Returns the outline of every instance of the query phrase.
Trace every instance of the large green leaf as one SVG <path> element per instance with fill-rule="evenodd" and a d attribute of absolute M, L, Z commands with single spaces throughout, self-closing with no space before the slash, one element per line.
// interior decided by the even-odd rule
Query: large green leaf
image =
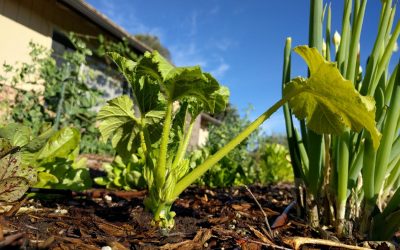
<path fill-rule="evenodd" d="M 211 94 L 211 98 L 214 99 L 215 99 L 215 103 L 214 110 L 206 110 L 206 112 L 220 113 L 221 112 L 225 110 L 229 101 L 230 92 L 228 88 L 224 86 L 220 86 L 220 88 L 216 91 Z"/>
<path fill-rule="evenodd" d="M 172 65 L 156 51 L 152 51 L 154 52 L 147 52 L 145 53 L 143 58 L 138 62 L 137 72 L 140 76 L 149 75 L 150 75 L 156 79 L 165 79 L 169 72 L 175 67 Z"/>
<path fill-rule="evenodd" d="M 170 71 L 165 80 L 166 89 L 170 100 L 173 101 L 179 100 L 188 103 L 188 111 L 194 119 L 196 117 L 202 112 L 216 113 L 225 110 L 229 97 L 229 91 L 226 87 L 222 86 L 208 73 L 203 73 L 199 66 L 192 67 L 176 68 Z"/>
<path fill-rule="evenodd" d="M 205 104 L 208 109 L 213 110 L 215 105 L 215 101 L 209 98 L 211 94 L 219 89 L 219 85 L 217 81 L 209 75 L 205 75 L 197 65 L 193 67 L 181 67 L 175 68 L 169 72 L 165 79 L 165 85 L 170 101 L 178 100 L 188 96 L 193 96 Z"/>
<path fill-rule="evenodd" d="M 365 97 L 360 95 L 356 90 L 352 82 L 343 78 L 336 66 L 336 64 L 325 61 L 316 49 L 305 46 L 299 46 L 294 49 L 306 62 L 310 70 L 310 76 L 308 79 L 296 78 L 287 85 L 284 91 L 285 96 L 300 90 L 302 92 L 289 100 L 289 104 L 297 118 L 301 119 L 305 119 L 309 128 L 317 133 L 342 134 L 348 127 L 357 132 L 364 128 L 370 132 L 373 141 L 374 149 L 378 148 L 381 135 L 377 129 L 375 123 L 375 103 L 372 97 Z"/>
<path fill-rule="evenodd" d="M 99 128 L 102 136 L 102 140 L 106 143 L 109 138 L 111 138 L 112 145 L 115 149 L 120 143 L 125 143 L 129 152 L 131 150 L 133 141 L 138 133 L 137 127 L 139 123 L 138 119 L 134 115 L 133 107 L 133 103 L 129 96 L 123 95 L 107 102 L 107 104 L 100 110 L 98 114 L 97 119 L 101 121 Z"/>
<path fill-rule="evenodd" d="M 137 64 L 133 61 L 126 58 L 115 52 L 110 52 L 106 54 L 109 56 L 110 56 L 117 66 L 119 70 L 125 77 L 128 81 L 129 82 L 131 83 L 133 75 L 133 71 L 136 65 Z"/>
<path fill-rule="evenodd" d="M 39 153 L 38 159 L 53 158 L 59 157 L 60 158 L 65 158 L 79 147 L 80 138 L 80 134 L 78 130 L 74 128 L 67 127 L 58 131 L 51 136 Z"/>
<path fill-rule="evenodd" d="M 131 85 L 134 97 L 142 116 L 144 116 L 148 112 L 155 109 L 159 109 L 161 101 L 160 96 L 160 82 L 162 78 L 162 75 L 159 71 L 159 67 L 166 68 L 167 62 L 164 62 L 162 58 L 158 54 L 154 54 L 154 59 L 152 54 L 148 54 L 136 63 L 123 57 L 117 53 L 109 53 L 109 55 L 117 65 L 120 71 Z"/>
<path fill-rule="evenodd" d="M 34 187 L 43 188 L 53 188 L 54 185 L 58 183 L 59 183 L 59 181 L 57 177 L 47 172 L 39 172 L 38 175 L 38 181 L 34 186 Z"/>
<path fill-rule="evenodd" d="M 50 137 L 54 135 L 57 131 L 51 128 L 34 138 L 27 144 L 23 147 L 22 147 L 20 152 L 21 158 L 23 165 L 30 165 L 36 161 L 41 149 L 42 149 Z"/>

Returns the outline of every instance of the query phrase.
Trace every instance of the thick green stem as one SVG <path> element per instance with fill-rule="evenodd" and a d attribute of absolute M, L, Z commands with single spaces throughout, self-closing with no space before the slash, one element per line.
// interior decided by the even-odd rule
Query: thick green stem
<path fill-rule="evenodd" d="M 379 149 L 377 155 L 376 165 L 380 167 L 375 169 L 375 194 L 379 193 L 382 187 L 385 177 L 388 163 L 389 163 L 392 145 L 394 140 L 398 134 L 397 130 L 397 124 L 400 114 L 400 68 L 398 68 L 396 80 L 397 84 L 394 86 L 394 90 L 392 98 L 387 117 L 385 123 L 383 131 L 383 135 L 381 140 Z"/>
<path fill-rule="evenodd" d="M 331 61 L 330 49 L 331 41 L 331 4 L 329 4 L 328 9 L 326 20 L 326 32 L 325 36 L 326 50 L 326 55 L 325 57 L 327 61 Z"/>
<path fill-rule="evenodd" d="M 337 168 L 338 172 L 338 186 L 337 209 L 337 219 L 338 223 L 337 228 L 338 235 L 342 235 L 343 233 L 345 218 L 346 207 L 347 195 L 348 179 L 349 157 L 349 136 L 350 134 L 348 130 L 339 138 L 338 143 L 339 148 L 338 155 L 338 164 Z"/>
<path fill-rule="evenodd" d="M 374 73 L 376 71 L 376 67 L 381 49 L 384 45 L 384 40 L 387 26 L 390 16 L 392 0 L 388 0 L 383 2 L 383 7 L 381 12 L 381 16 L 379 25 L 377 37 L 371 54 L 368 61 L 365 75 L 360 93 L 363 95 L 367 95 L 374 96 L 374 90 L 376 86 L 371 86 L 373 85 Z"/>
<path fill-rule="evenodd" d="M 350 80 L 355 83 L 358 71 L 357 62 L 358 47 L 359 45 L 361 30 L 367 1 L 363 0 L 360 8 L 357 12 L 355 20 L 355 22 L 353 25 L 350 47 L 347 69 L 346 74 L 346 78 Z"/>
<path fill-rule="evenodd" d="M 396 26 L 394 31 L 388 43 L 384 49 L 384 52 L 382 56 L 377 65 L 376 72 L 376 73 L 373 78 L 373 80 L 371 86 L 370 93 L 375 93 L 375 91 L 378 85 L 380 79 L 382 75 L 387 69 L 388 64 L 393 53 L 393 49 L 398 38 L 400 34 L 400 21 L 399 21 Z"/>
<path fill-rule="evenodd" d="M 171 169 L 173 169 L 181 162 L 184 157 L 188 147 L 192 132 L 195 123 L 195 119 L 192 119 L 185 133 L 183 141 L 180 142 L 179 145 L 175 158 L 172 164 Z"/>
<path fill-rule="evenodd" d="M 194 182 L 201 176 L 209 169 L 213 166 L 239 144 L 244 140 L 253 132 L 267 119 L 283 105 L 293 97 L 302 92 L 304 89 L 300 89 L 289 94 L 280 100 L 276 103 L 269 109 L 260 116 L 246 128 L 242 132 L 223 147 L 217 152 L 211 156 L 205 161 L 184 177 L 176 184 L 175 189 L 171 196 L 171 199 L 174 200 L 190 185 Z"/>
<path fill-rule="evenodd" d="M 168 143 L 172 120 L 173 105 L 172 101 L 167 104 L 166 116 L 165 117 L 162 134 L 160 146 L 159 156 L 158 159 L 156 172 L 155 177 L 155 182 L 157 187 L 161 188 L 164 184 L 166 176 L 166 162 L 168 150 Z"/>
<path fill-rule="evenodd" d="M 301 163 L 301 158 L 299 158 L 299 155 L 297 141 L 294 132 L 294 127 L 291 112 L 289 106 L 286 102 L 283 106 L 286 128 L 287 137 L 289 150 L 291 158 L 291 164 L 293 169 L 294 177 L 297 178 L 303 178 Z M 290 81 L 291 54 L 291 38 L 287 38 L 285 43 L 284 56 L 283 72 L 282 79 L 282 93 L 287 83 Z M 300 197 L 295 197 L 298 198 Z"/>
<path fill-rule="evenodd" d="M 400 156 L 392 162 L 390 163 L 392 169 L 388 178 L 385 184 L 385 189 L 383 197 L 387 197 L 388 196 L 390 191 L 393 190 L 394 186 L 396 182 L 400 176 Z"/>
<path fill-rule="evenodd" d="M 346 75 L 347 64 L 347 60 L 346 59 L 348 55 L 348 51 L 347 49 L 350 43 L 350 17 L 352 5 L 352 1 L 350 0 L 346 0 L 345 3 L 345 8 L 342 19 L 342 26 L 341 39 L 339 49 L 337 55 L 337 62 L 338 68 L 343 75 Z"/>
<path fill-rule="evenodd" d="M 307 149 L 309 161 L 309 174 L 308 179 L 313 181 L 309 181 L 309 189 L 312 193 L 314 198 L 318 198 L 319 189 L 321 182 L 322 177 L 323 153 L 323 136 L 317 134 L 310 130 L 308 130 L 308 135 Z M 311 0 L 310 4 L 310 8 L 309 33 L 309 43 L 310 47 L 315 47 L 320 53 L 322 50 L 322 39 L 323 5 L 323 0 Z"/>
<path fill-rule="evenodd" d="M 364 146 L 364 144 L 361 144 L 358 148 L 360 149 L 355 153 L 356 155 L 353 159 L 349 172 L 348 187 L 348 189 L 351 189 L 355 187 L 356 186 L 356 182 L 359 175 L 363 166 Z"/>
<path fill-rule="evenodd" d="M 363 186 L 365 197 L 367 203 L 374 203 L 374 196 L 375 192 L 374 187 L 375 180 L 374 175 L 375 171 L 376 153 L 376 152 L 373 147 L 372 141 L 370 138 L 366 138 L 365 141 L 364 152 L 364 156 L 363 160 L 364 164 L 362 171 L 363 182 Z"/>

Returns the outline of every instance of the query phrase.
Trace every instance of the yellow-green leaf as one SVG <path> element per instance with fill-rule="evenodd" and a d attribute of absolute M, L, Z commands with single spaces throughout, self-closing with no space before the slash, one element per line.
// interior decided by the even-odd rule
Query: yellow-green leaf
<path fill-rule="evenodd" d="M 302 89 L 301 93 L 292 98 L 289 102 L 291 108 L 298 119 L 305 119 L 308 127 L 317 133 L 335 134 L 339 135 L 349 128 L 358 133 L 363 127 L 369 132 L 373 141 L 374 149 L 378 148 L 381 136 L 376 127 L 375 120 L 375 102 L 373 98 L 361 96 L 356 90 L 352 82 L 343 78 L 335 64 L 324 60 L 324 59 L 315 48 L 310 48 L 306 46 L 299 46 L 294 49 L 306 62 L 310 70 L 310 77 L 306 79 L 298 77 L 292 80 L 286 87 L 284 91 L 284 96 Z"/>

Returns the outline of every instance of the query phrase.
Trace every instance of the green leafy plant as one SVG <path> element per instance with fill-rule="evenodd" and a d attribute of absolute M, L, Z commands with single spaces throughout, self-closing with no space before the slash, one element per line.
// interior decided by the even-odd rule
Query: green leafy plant
<path fill-rule="evenodd" d="M 86 158 L 77 159 L 79 153 L 80 135 L 78 129 L 66 127 L 56 132 L 49 138 L 45 144 L 37 154 L 35 158 L 36 162 L 35 166 L 39 172 L 38 175 L 38 182 L 34 187 L 46 188 L 67 189 L 80 191 L 91 187 L 92 183 L 88 168 L 86 166 Z"/>
<path fill-rule="evenodd" d="M 255 161 L 253 152 L 256 146 L 259 134 L 256 130 L 252 135 L 241 143 L 227 155 L 222 159 L 212 168 L 204 174 L 197 183 L 211 187 L 226 187 L 234 185 L 247 184 L 254 182 L 256 177 L 255 168 Z M 250 122 L 247 117 L 248 116 L 241 118 L 236 108 L 229 106 L 224 112 L 224 116 L 220 125 L 212 125 L 208 127 L 209 134 L 206 144 L 200 148 L 190 153 L 190 164 L 191 168 L 195 168 L 200 163 L 216 152 L 227 143 L 231 140 L 242 130 L 250 124 Z"/>
<path fill-rule="evenodd" d="M 398 211 L 395 207 L 400 192 L 395 192 L 390 200 L 390 191 L 399 189 L 396 185 L 400 172 L 398 168 L 399 163 L 397 142 L 399 134 L 399 120 L 398 81 L 399 64 L 390 76 L 389 71 L 389 63 L 395 44 L 400 32 L 400 22 L 394 23 L 395 8 L 390 1 L 382 1 L 382 9 L 375 43 L 367 63 L 365 75 L 359 70 L 361 62 L 358 48 L 367 0 L 355 1 L 345 0 L 340 41 L 338 33 L 334 39 L 336 51 L 335 62 L 330 67 L 337 68 L 336 78 L 340 80 L 339 73 L 346 79 L 346 88 L 358 90 L 367 97 L 358 98 L 356 93 L 348 97 L 358 101 L 359 105 L 342 103 L 342 98 L 336 98 L 340 103 L 330 102 L 336 105 L 336 111 L 332 113 L 316 105 L 310 107 L 327 117 L 337 114 L 343 108 L 353 113 L 362 108 L 356 120 L 342 116 L 341 125 L 331 122 L 327 124 L 343 132 L 328 134 L 321 130 L 319 117 L 314 117 L 300 105 L 290 105 L 284 107 L 289 146 L 295 178 L 297 185 L 305 184 L 307 191 L 308 202 L 298 201 L 310 212 L 309 219 L 312 225 L 318 227 L 321 214 L 326 224 L 330 217 L 329 223 L 334 225 L 341 236 L 351 232 L 347 227 L 354 219 L 362 234 L 369 233 L 369 238 L 380 239 L 388 239 L 400 226 L 397 219 Z M 311 4 L 310 31 L 310 45 L 323 53 L 326 60 L 330 60 L 330 44 L 331 8 L 327 7 L 325 48 L 323 48 L 322 25 L 324 19 L 322 0 L 313 0 Z M 286 42 L 283 81 L 283 89 L 287 89 L 287 84 L 290 80 L 290 55 L 291 39 Z M 293 124 L 292 113 L 300 120 L 300 134 Z M 339 85 L 326 86 L 322 84 L 318 86 L 325 91 L 331 91 Z M 318 72 L 310 66 L 311 78 Z M 383 221 L 388 222 L 391 221 L 390 226 L 384 227 Z M 323 136 L 316 134 L 312 131 L 323 132 Z M 301 104 L 301 100 L 296 100 L 297 97 L 292 100 Z M 382 136 L 381 144 L 377 143 Z M 376 99 L 376 105 L 371 99 Z M 369 121 L 363 120 L 368 117 Z"/>
<path fill-rule="evenodd" d="M 37 180 L 36 170 L 30 166 L 24 166 L 21 161 L 21 156 L 19 152 L 20 148 L 19 146 L 13 147 L 10 142 L 10 141 L 4 138 L 0 138 L 0 201 L 12 202 L 18 200 L 25 194 L 29 187 L 35 184 Z"/>
<path fill-rule="evenodd" d="M 293 173 L 292 168 L 290 162 L 289 151 L 283 145 L 276 143 L 266 143 L 260 146 L 260 157 L 259 170 L 257 175 L 259 183 L 273 183 L 282 181 L 293 182 Z"/>
<path fill-rule="evenodd" d="M 82 135 L 81 146 L 83 152 L 88 153 L 112 153 L 112 148 L 105 143 L 97 143 L 98 139 L 100 135 L 95 123 L 96 112 L 93 108 L 104 102 L 100 91 L 89 87 L 87 83 L 91 76 L 90 71 L 87 75 L 82 69 L 89 64 L 87 57 L 91 56 L 92 52 L 83 41 L 71 34 L 70 39 L 76 49 L 75 51 L 67 50 L 61 55 L 54 55 L 55 59 L 49 50 L 40 45 L 32 43 L 29 44 L 30 50 L 31 62 L 14 65 L 4 65 L 5 73 L 0 78 L 0 86 L 5 89 L 9 89 L 16 97 L 12 100 L 3 99 L 3 104 L 7 112 L 1 113 L 4 123 L 10 123 L 15 122 L 24 124 L 32 129 L 33 134 L 38 134 L 44 123 L 52 123 L 57 130 L 60 127 L 73 126 L 79 129 Z M 29 85 L 28 88 L 22 88 L 23 85 Z"/>
<path fill-rule="evenodd" d="M 56 131 L 51 128 L 43 128 L 44 132 L 35 137 L 29 128 L 23 125 L 15 123 L 12 123 L 0 128 L 0 137 L 9 141 L 11 146 L 19 148 L 18 157 L 23 167 L 27 166 L 34 169 L 35 173 L 35 181 L 30 181 L 31 187 L 34 183 L 34 187 L 53 188 L 77 190 L 82 190 L 91 186 L 91 179 L 83 157 L 78 162 L 77 158 L 79 151 L 79 144 L 80 136 L 79 131 L 73 128 L 66 128 Z"/>
<path fill-rule="evenodd" d="M 138 157 L 132 154 L 132 159 L 128 159 L 126 164 L 121 156 L 117 155 L 112 163 L 107 163 L 103 164 L 103 168 L 108 175 L 104 177 L 96 177 L 94 180 L 96 184 L 104 186 L 108 188 L 122 188 L 126 190 L 130 190 L 134 188 L 141 188 L 145 187 L 145 181 L 143 177 L 142 170 L 143 166 L 139 160 Z"/>
<path fill-rule="evenodd" d="M 344 80 L 334 64 L 325 61 L 316 49 L 300 46 L 295 51 L 304 57 L 311 71 L 311 78 L 296 78 L 285 87 L 284 97 L 275 104 L 224 146 L 187 174 L 189 161 L 184 158 L 194 118 L 202 111 L 216 112 L 224 109 L 228 98 L 228 90 L 220 85 L 210 74 L 204 73 L 197 67 L 174 67 L 156 52 L 145 54 L 143 58 L 136 63 L 113 53 L 109 53 L 131 85 L 136 105 L 134 109 L 132 100 L 127 96 L 122 96 L 112 100 L 99 111 L 98 118 L 101 122 L 100 128 L 104 141 L 111 137 L 112 145 L 123 154 L 130 154 L 136 150 L 143 164 L 143 174 L 149 190 L 149 194 L 145 201 L 146 207 L 153 212 L 154 219 L 162 228 L 169 229 L 174 225 L 173 217 L 175 213 L 170 211 L 171 205 L 183 191 L 243 141 L 280 107 L 287 102 L 301 114 L 310 119 L 309 126 L 321 133 L 342 133 L 346 126 L 359 131 L 365 123 L 367 131 L 371 133 L 375 147 L 379 144 L 380 137 L 374 125 L 373 101 L 358 94 L 351 82 Z M 173 102 L 179 102 L 180 108 L 174 113 Z M 348 110 L 340 106 L 348 107 L 352 105 L 357 108 Z M 189 113 L 189 123 L 186 128 L 186 118 Z M 314 122 L 318 114 L 320 123 Z M 321 109 L 327 115 L 321 116 Z M 339 108 L 335 106 L 339 100 Z M 161 124 L 162 130 L 157 129 Z"/>
<path fill-rule="evenodd" d="M 134 102 L 127 96 L 122 96 L 110 101 L 99 112 L 98 119 L 102 121 L 99 128 L 105 141 L 110 138 L 119 155 L 125 158 L 133 154 L 138 155 L 140 163 L 143 167 L 143 175 L 149 189 L 149 197 L 145 200 L 146 207 L 154 213 L 156 222 L 160 221 L 162 227 L 169 228 L 173 226 L 173 213 L 169 211 L 174 199 L 171 194 L 175 189 L 176 184 L 188 170 L 189 160 L 184 158 L 196 117 L 203 111 L 216 112 L 222 111 L 225 107 L 229 93 L 227 89 L 219 86 L 218 82 L 210 75 L 201 71 L 199 67 L 175 68 L 156 52 L 148 53 L 136 63 L 120 56 L 115 53 L 109 53 L 132 87 L 136 110 L 133 108 Z M 174 102 L 179 104 L 178 110 L 173 110 Z"/>

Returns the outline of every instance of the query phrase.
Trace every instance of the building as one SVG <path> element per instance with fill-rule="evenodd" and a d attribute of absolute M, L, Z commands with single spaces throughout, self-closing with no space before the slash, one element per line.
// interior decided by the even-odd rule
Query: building
<path fill-rule="evenodd" d="M 80 0 L 0 0 L 0 32 L 2 39 L 0 39 L 0 64 L 6 62 L 11 65 L 17 62 L 28 62 L 30 58 L 29 54 L 30 50 L 28 45 L 31 41 L 42 45 L 57 52 L 68 46 L 68 40 L 64 34 L 67 32 L 72 32 L 96 37 L 101 34 L 108 40 L 119 41 L 123 39 L 127 39 L 132 50 L 138 54 L 142 54 L 146 51 L 152 50 L 134 37 L 84 1 Z M 122 82 L 116 80 L 104 74 L 102 70 L 97 70 L 96 77 L 94 81 L 89 85 L 94 85 L 105 92 L 107 100 L 122 94 Z M 205 124 L 210 121 L 216 122 L 207 115 L 201 115 L 196 124 L 190 144 L 192 148 L 204 144 L 207 136 L 207 132 Z M 27 90 L 31 90 L 40 92 L 43 86 L 39 84 L 32 85 L 28 83 L 22 83 L 15 87 Z M 4 91 L 1 95 L 11 96 Z"/>
<path fill-rule="evenodd" d="M 75 0 L 0 0 L 0 28 L 2 40 L 0 38 L 0 64 L 6 62 L 11 65 L 17 62 L 27 62 L 30 60 L 28 43 L 31 41 L 42 45 L 47 48 L 51 48 L 55 51 L 60 51 L 63 47 L 67 46 L 68 40 L 65 36 L 65 32 L 72 32 L 96 37 L 101 34 L 107 39 L 113 41 L 120 41 L 125 37 L 128 41 L 131 49 L 139 55 L 151 49 L 136 39 L 131 35 L 88 4 L 83 1 Z M 106 93 L 108 99 L 121 94 L 121 86 L 109 77 L 105 76 L 98 71 L 98 87 Z M 40 91 L 41 86 L 22 83 L 19 87 L 25 89 L 31 89 Z"/>

